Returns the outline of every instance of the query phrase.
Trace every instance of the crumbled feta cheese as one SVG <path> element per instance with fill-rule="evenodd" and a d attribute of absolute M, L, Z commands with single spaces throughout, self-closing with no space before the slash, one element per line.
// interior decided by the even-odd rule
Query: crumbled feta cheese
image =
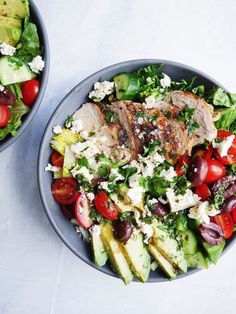
<path fill-rule="evenodd" d="M 3 41 L 0 45 L 0 52 L 2 55 L 13 56 L 15 54 L 16 50 L 16 48 L 4 42 Z"/>
<path fill-rule="evenodd" d="M 171 86 L 171 80 L 169 76 L 164 73 L 163 72 L 163 77 L 160 81 L 160 83 L 163 88 Z"/>
<path fill-rule="evenodd" d="M 217 143 L 216 144 L 215 139 L 212 143 L 213 148 L 216 148 L 218 151 L 221 157 L 223 157 L 227 156 L 228 151 L 230 147 L 231 147 L 233 142 L 235 138 L 235 135 L 231 135 L 229 136 L 224 140 L 219 143 Z"/>
<path fill-rule="evenodd" d="M 90 192 L 88 193 L 87 194 L 87 198 L 90 199 L 88 200 L 92 202 L 93 201 L 95 197 L 94 193 Z"/>
<path fill-rule="evenodd" d="M 154 161 L 159 164 L 163 163 L 165 160 L 165 158 L 161 156 L 161 155 L 156 152 L 155 154 L 151 156 Z"/>
<path fill-rule="evenodd" d="M 91 174 L 90 173 L 88 169 L 84 166 L 82 167 L 77 171 L 77 175 L 79 174 L 83 175 L 85 179 L 87 179 L 90 183 L 93 178 L 93 175 Z"/>
<path fill-rule="evenodd" d="M 171 166 L 168 170 L 163 169 L 160 173 L 160 177 L 162 177 L 166 180 L 172 182 L 174 177 L 178 176 L 177 175 L 176 171 L 175 173 L 174 167 Z"/>
<path fill-rule="evenodd" d="M 188 217 L 200 221 L 198 222 L 208 224 L 210 223 L 210 219 L 209 216 L 214 216 L 221 212 L 213 207 L 210 207 L 208 201 L 204 201 L 206 202 L 201 202 L 197 205 L 191 208 L 189 211 Z"/>
<path fill-rule="evenodd" d="M 123 176 L 118 172 L 118 168 L 111 168 L 110 174 L 110 178 L 111 176 L 115 176 L 114 182 L 115 181 L 123 180 L 125 179 L 124 176 Z"/>
<path fill-rule="evenodd" d="M 135 187 L 139 186 L 139 181 L 141 177 L 141 175 L 139 174 L 135 174 L 129 178 L 129 185 L 131 188 L 135 188 Z"/>
<path fill-rule="evenodd" d="M 82 121 L 83 120 L 78 119 L 71 122 L 71 131 L 74 133 L 78 133 L 82 131 L 84 127 Z"/>
<path fill-rule="evenodd" d="M 166 192 L 166 195 L 172 212 L 175 212 L 189 208 L 199 203 L 199 197 L 195 194 L 189 189 L 187 189 L 185 194 L 183 195 L 180 194 L 178 195 L 177 196 L 172 188 L 168 188 Z"/>
<path fill-rule="evenodd" d="M 28 63 L 29 66 L 32 71 L 37 74 L 42 71 L 43 71 L 44 67 L 44 62 L 41 56 L 37 55 L 39 56 L 34 57 L 32 61 Z"/>
<path fill-rule="evenodd" d="M 5 87 L 0 84 L 0 92 L 3 92 L 5 88 Z"/>
<path fill-rule="evenodd" d="M 83 131 L 81 131 L 80 134 L 86 141 L 89 137 L 89 132 L 85 130 Z"/>
<path fill-rule="evenodd" d="M 147 96 L 149 97 L 145 98 L 145 102 L 144 104 L 146 109 L 151 109 L 156 107 L 156 101 L 155 97 L 151 96 Z"/>
<path fill-rule="evenodd" d="M 154 173 L 154 169 L 156 168 L 156 164 L 151 161 L 152 160 L 147 160 L 145 168 L 144 166 L 142 172 L 144 177 L 148 177 L 148 176 L 152 177 Z"/>
<path fill-rule="evenodd" d="M 138 124 L 142 125 L 144 121 L 145 120 L 141 117 L 140 116 L 137 120 Z"/>
<path fill-rule="evenodd" d="M 151 205 L 158 203 L 158 200 L 154 198 L 150 199 L 149 199 L 148 203 Z"/>
<path fill-rule="evenodd" d="M 134 211 L 134 216 L 136 223 L 138 227 L 142 225 L 142 223 L 140 219 L 141 215 L 139 211 L 137 210 Z"/>
<path fill-rule="evenodd" d="M 169 202 L 162 197 L 159 197 L 158 199 L 161 203 L 165 205 L 166 204 Z"/>
<path fill-rule="evenodd" d="M 59 134 L 63 132 L 63 131 L 60 125 L 56 125 L 58 126 L 53 127 L 53 131 L 55 134 Z"/>
<path fill-rule="evenodd" d="M 138 203 L 142 202 L 144 189 L 140 186 L 136 186 L 136 187 L 128 189 L 127 194 L 128 197 L 130 198 L 131 202 L 134 206 L 140 204 Z"/>
<path fill-rule="evenodd" d="M 45 168 L 45 171 L 57 172 L 62 168 L 54 166 L 49 163 L 48 164 Z"/>
<path fill-rule="evenodd" d="M 144 243 L 148 244 L 148 240 L 153 236 L 153 229 L 151 225 L 147 224 L 144 224 L 141 226 L 141 230 L 144 235 L 145 235 L 144 242 Z"/>
<path fill-rule="evenodd" d="M 109 187 L 108 188 L 109 182 L 105 181 L 100 183 L 100 187 L 104 190 L 108 192 L 112 192 L 111 191 Z"/>
<path fill-rule="evenodd" d="M 145 132 L 140 132 L 142 133 L 139 133 L 138 137 L 139 139 L 143 139 L 144 137 Z"/>
<path fill-rule="evenodd" d="M 94 90 L 89 93 L 89 98 L 96 102 L 99 102 L 106 97 L 106 96 L 111 94 L 114 90 L 114 82 L 104 81 L 102 82 L 96 82 L 94 85 Z"/>
<path fill-rule="evenodd" d="M 86 142 L 78 142 L 80 143 L 72 144 L 71 147 L 71 151 L 76 154 L 79 155 L 86 149 L 88 148 L 88 143 Z"/>
<path fill-rule="evenodd" d="M 89 230 L 92 236 L 97 237 L 99 237 L 101 233 L 101 230 L 100 225 L 95 225 L 97 224 L 93 225 L 92 228 L 91 226 Z"/>

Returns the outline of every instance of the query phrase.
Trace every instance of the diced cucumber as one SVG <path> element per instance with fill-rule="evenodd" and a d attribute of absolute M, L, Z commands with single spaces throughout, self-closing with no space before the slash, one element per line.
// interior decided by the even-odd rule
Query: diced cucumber
<path fill-rule="evenodd" d="M 185 255 L 186 261 L 187 259 L 187 264 L 188 268 L 192 268 L 207 269 L 209 265 L 206 258 L 205 259 L 204 255 L 199 251 L 192 255 Z"/>
<path fill-rule="evenodd" d="M 202 241 L 202 244 L 205 251 L 207 255 L 211 261 L 212 263 L 216 264 L 220 257 L 224 248 L 226 243 L 224 239 L 221 244 L 216 245 L 212 245 L 207 243 L 206 241 Z"/>
<path fill-rule="evenodd" d="M 198 249 L 198 244 L 197 239 L 194 233 L 190 230 L 185 230 L 187 231 L 181 232 L 181 233 L 183 244 L 183 250 L 185 255 L 192 255 L 196 253 Z"/>
<path fill-rule="evenodd" d="M 134 100 L 136 97 L 138 93 L 140 88 L 140 84 L 139 81 L 136 76 L 131 74 L 132 73 L 120 73 L 113 78 L 114 82 L 115 82 L 116 94 L 118 100 Z"/>
<path fill-rule="evenodd" d="M 3 86 L 7 85 L 21 82 L 29 80 L 37 76 L 36 75 L 36 74 L 32 72 L 27 64 L 22 63 L 19 66 L 13 62 L 10 61 L 10 57 L 5 56 L 0 59 L 0 81 Z"/>

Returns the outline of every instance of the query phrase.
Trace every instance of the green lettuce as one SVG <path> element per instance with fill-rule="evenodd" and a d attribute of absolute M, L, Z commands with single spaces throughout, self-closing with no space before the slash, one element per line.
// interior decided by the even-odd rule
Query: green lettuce
<path fill-rule="evenodd" d="M 219 120 L 215 122 L 217 129 L 224 129 L 234 131 L 230 129 L 233 127 L 231 127 L 232 125 L 236 120 L 236 105 L 233 105 L 232 107 L 219 111 L 221 115 L 220 119 Z"/>
<path fill-rule="evenodd" d="M 214 87 L 214 88 L 210 90 L 206 98 L 206 100 L 207 102 L 212 104 L 215 106 L 230 107 L 235 104 L 236 104 L 236 94 L 233 94 L 225 92 L 222 88 Z"/>

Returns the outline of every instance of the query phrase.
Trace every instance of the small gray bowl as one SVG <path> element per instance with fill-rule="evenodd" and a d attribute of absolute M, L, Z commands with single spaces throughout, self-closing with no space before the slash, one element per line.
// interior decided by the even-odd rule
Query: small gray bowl
<path fill-rule="evenodd" d="M 46 88 L 48 80 L 49 73 L 50 59 L 49 45 L 48 40 L 46 29 L 42 18 L 36 6 L 33 1 L 30 1 L 30 15 L 32 20 L 37 26 L 38 31 L 41 44 L 43 48 L 43 58 L 45 62 L 45 66 L 43 71 L 40 77 L 40 89 L 38 94 L 36 100 L 31 108 L 29 113 L 23 117 L 21 126 L 18 130 L 17 136 L 8 135 L 4 140 L 0 141 L 0 153 L 17 140 L 22 133 L 24 132 L 31 122 L 36 114 L 44 95 Z"/>
<path fill-rule="evenodd" d="M 191 80 L 193 76 L 197 76 L 196 84 L 203 84 L 208 89 L 214 86 L 219 86 L 225 88 L 215 80 L 202 72 L 186 65 L 166 60 L 152 59 L 143 59 L 124 62 L 110 66 L 95 73 L 77 85 L 64 99 L 59 105 L 52 116 L 45 131 L 41 144 L 38 162 L 38 179 L 41 198 L 47 215 L 54 229 L 65 244 L 81 259 L 91 266 L 109 275 L 118 277 L 112 270 L 109 264 L 98 269 L 93 262 L 90 245 L 84 242 L 75 231 L 74 227 L 71 222 L 66 219 L 63 215 L 58 204 L 54 200 L 51 193 L 52 174 L 43 170 L 49 161 L 52 151 L 50 147 L 50 141 L 53 135 L 52 128 L 57 125 L 63 125 L 68 115 L 72 115 L 80 106 L 88 100 L 88 94 L 93 87 L 94 83 L 100 80 L 110 80 L 116 74 L 120 72 L 128 72 L 136 70 L 138 68 L 152 64 L 160 63 L 164 64 L 162 71 L 168 74 L 174 80 L 180 80 L 182 79 Z M 160 282 L 169 280 L 160 272 L 156 271 L 150 273 L 148 282 Z M 195 269 L 190 269 L 187 274 L 181 275 L 176 278 L 181 278 L 199 271 Z M 227 242 L 226 250 L 232 245 L 233 239 Z"/>

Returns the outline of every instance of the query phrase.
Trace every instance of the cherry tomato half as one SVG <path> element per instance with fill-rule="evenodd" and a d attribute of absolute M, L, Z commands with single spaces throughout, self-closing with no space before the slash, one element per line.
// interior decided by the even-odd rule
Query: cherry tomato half
<path fill-rule="evenodd" d="M 230 213 L 226 213 L 224 214 L 220 214 L 213 217 L 214 222 L 220 226 L 224 233 L 224 238 L 227 239 L 231 237 L 234 229 L 234 224 L 233 219 Z"/>
<path fill-rule="evenodd" d="M 4 104 L 0 104 L 0 128 L 6 126 L 8 124 L 10 117 L 10 111 L 8 107 Z"/>
<path fill-rule="evenodd" d="M 31 107 L 35 101 L 36 98 L 38 94 L 40 88 L 40 84 L 38 80 L 35 79 L 27 81 L 22 84 L 21 88 L 23 99 L 23 103 L 28 106 Z"/>
<path fill-rule="evenodd" d="M 96 209 L 101 215 L 110 220 L 114 220 L 118 219 L 118 213 L 117 209 L 114 204 L 110 201 L 108 196 L 105 192 L 101 191 L 95 196 L 94 203 Z"/>
<path fill-rule="evenodd" d="M 90 216 L 90 211 L 88 197 L 87 199 L 86 193 L 80 193 L 77 198 L 74 206 L 75 216 L 80 226 L 81 226 L 87 229 L 92 225 L 92 222 Z"/>
<path fill-rule="evenodd" d="M 79 194 L 78 190 L 78 186 L 77 182 L 73 179 L 69 178 L 63 178 L 59 179 L 56 179 L 52 184 L 51 188 L 52 194 L 54 198 L 59 204 L 66 205 L 71 204 L 75 201 Z"/>
<path fill-rule="evenodd" d="M 208 159 L 207 162 L 208 166 L 208 170 L 207 175 L 205 179 L 205 183 L 206 183 L 210 184 L 214 182 L 218 179 L 224 177 L 226 173 L 226 169 L 225 169 L 224 165 L 222 165 L 219 161 L 212 159 Z"/>
<path fill-rule="evenodd" d="M 184 156 L 180 156 L 177 163 L 175 167 L 175 170 L 178 176 L 183 176 L 185 172 L 185 168 L 188 166 L 189 162 L 189 161 L 187 157 L 188 156 L 182 155 Z"/>
<path fill-rule="evenodd" d="M 208 184 L 203 183 L 195 188 L 194 193 L 198 195 L 199 196 L 201 201 L 205 201 L 206 200 L 211 196 L 211 192 L 208 186 L 206 185 Z"/>
<path fill-rule="evenodd" d="M 231 165 L 235 163 L 236 163 L 236 137 L 235 137 L 233 142 L 231 146 L 228 151 L 227 156 L 221 157 L 217 150 L 214 150 L 214 153 L 216 157 L 222 164 L 227 165 Z M 234 135 L 230 132 L 225 130 L 218 130 L 217 137 L 222 140 L 224 140 L 228 137 L 232 135 Z"/>
<path fill-rule="evenodd" d="M 51 161 L 54 166 L 59 167 L 63 167 L 64 158 L 65 157 L 56 151 L 53 151 L 53 152 L 51 156 Z"/>

